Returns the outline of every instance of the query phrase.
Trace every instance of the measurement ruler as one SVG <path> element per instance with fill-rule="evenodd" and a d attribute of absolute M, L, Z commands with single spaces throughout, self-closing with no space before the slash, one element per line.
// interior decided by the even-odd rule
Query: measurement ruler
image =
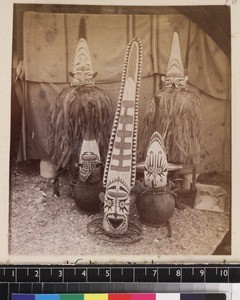
<path fill-rule="evenodd" d="M 143 283 L 155 284 L 162 283 L 240 283 L 240 265 L 192 265 L 24 265 L 0 265 L 0 300 L 8 300 L 11 293 L 76 293 L 80 292 L 84 293 L 97 292 L 101 291 L 105 288 L 110 292 L 116 292 L 116 286 L 118 286 L 118 291 L 126 291 L 126 286 L 130 285 L 132 290 Z"/>
<path fill-rule="evenodd" d="M 0 282 L 19 283 L 23 282 L 42 283 L 47 282 L 51 283 L 60 282 L 89 282 L 87 283 L 98 282 L 179 282 L 226 283 L 240 283 L 240 264 L 236 265 L 146 265 L 112 265 L 108 266 L 98 265 L 35 265 L 28 266 L 16 265 L 0 265 Z"/>

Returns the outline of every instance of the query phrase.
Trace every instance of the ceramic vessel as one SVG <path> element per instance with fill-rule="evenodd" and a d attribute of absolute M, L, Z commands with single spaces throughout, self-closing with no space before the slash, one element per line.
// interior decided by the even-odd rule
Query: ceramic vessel
<path fill-rule="evenodd" d="M 172 216 L 174 212 L 175 204 L 174 197 L 168 192 L 161 190 L 160 191 L 156 190 L 150 190 L 152 191 L 147 191 L 141 194 L 138 194 L 136 202 L 138 212 L 139 216 L 141 222 L 148 226 L 157 227 L 166 223 Z"/>
<path fill-rule="evenodd" d="M 100 185 L 95 185 L 97 186 L 92 185 L 87 187 L 83 187 L 78 185 L 76 185 L 73 190 L 72 193 L 72 198 L 74 199 L 75 203 L 80 210 L 87 213 L 96 213 L 100 211 L 103 205 L 99 198 L 99 193 L 104 191 L 104 188 Z"/>

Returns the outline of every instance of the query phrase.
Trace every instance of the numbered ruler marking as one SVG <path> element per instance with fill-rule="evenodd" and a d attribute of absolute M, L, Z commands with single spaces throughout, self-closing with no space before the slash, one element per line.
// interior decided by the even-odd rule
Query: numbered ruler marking
<path fill-rule="evenodd" d="M 157 282 L 158 280 L 158 269 L 156 268 L 136 268 L 135 271 L 135 282 Z"/>
<path fill-rule="evenodd" d="M 122 267 L 114 266 L 88 266 L 84 267 L 80 266 L 68 267 L 48 267 L 44 266 L 30 267 L 0 267 L 0 282 L 4 283 L 70 283 L 113 282 L 179 282 L 210 282 L 229 283 L 240 282 L 240 266 L 221 266 L 217 267 L 207 266 L 186 266 L 182 267 L 177 265 L 172 267 L 166 266 L 138 266 L 134 267 L 126 266 Z"/>
<path fill-rule="evenodd" d="M 85 268 L 76 268 L 70 269 L 72 268 L 66 268 L 64 271 L 64 281 L 67 282 L 87 282 L 87 269 Z"/>
<path fill-rule="evenodd" d="M 40 282 L 40 272 L 39 268 L 34 269 L 30 268 L 26 268 L 28 269 L 16 269 L 16 274 L 17 274 L 16 278 L 16 282 Z"/>
<path fill-rule="evenodd" d="M 227 283 L 229 282 L 229 268 L 227 268 L 221 267 L 223 268 L 211 268 L 207 269 L 206 277 L 206 281 L 208 282 L 212 282 Z"/>
<path fill-rule="evenodd" d="M 182 274 L 182 282 L 205 282 L 205 276 L 206 272 L 205 268 L 185 268 Z"/>
<path fill-rule="evenodd" d="M 91 268 L 91 272 L 89 269 L 88 276 L 88 282 L 110 282 L 110 268 Z"/>

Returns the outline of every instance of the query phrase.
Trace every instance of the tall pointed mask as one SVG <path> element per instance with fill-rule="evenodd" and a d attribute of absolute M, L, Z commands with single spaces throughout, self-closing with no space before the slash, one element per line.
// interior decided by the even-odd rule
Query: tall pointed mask
<path fill-rule="evenodd" d="M 173 85 L 176 87 L 180 86 L 185 87 L 185 84 L 188 78 L 187 76 L 184 76 L 184 69 L 181 56 L 179 37 L 177 32 L 174 32 L 173 37 L 170 56 L 167 68 L 166 79 L 165 77 L 164 83 L 165 87 L 169 87 Z"/>
<path fill-rule="evenodd" d="M 73 77 L 73 79 L 71 83 L 72 86 L 81 86 L 85 85 L 88 86 L 92 86 L 94 85 L 93 78 L 93 71 L 91 58 L 89 50 L 87 41 L 83 38 L 80 38 L 77 45 L 75 52 L 73 71 L 73 72 L 69 74 Z"/>
<path fill-rule="evenodd" d="M 134 39 L 128 46 L 126 52 L 125 61 L 119 98 L 113 126 L 108 151 L 107 159 L 104 174 L 103 184 L 106 188 L 104 199 L 104 212 L 103 227 L 105 231 L 111 234 L 119 235 L 123 234 L 127 231 L 129 222 L 130 194 L 131 190 L 135 183 L 136 167 L 137 124 L 138 122 L 138 103 L 141 71 L 142 51 L 141 43 L 138 39 Z"/>

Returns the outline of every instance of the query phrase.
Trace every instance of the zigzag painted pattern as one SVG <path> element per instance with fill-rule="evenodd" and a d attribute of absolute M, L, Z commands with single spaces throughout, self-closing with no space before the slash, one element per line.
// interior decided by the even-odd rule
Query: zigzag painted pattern
<path fill-rule="evenodd" d="M 103 179 L 103 186 L 107 186 L 108 174 L 112 157 L 114 144 L 121 113 L 122 103 L 126 78 L 128 70 L 128 62 L 131 49 L 134 43 L 137 43 L 138 52 L 137 69 L 137 78 L 135 86 L 136 90 L 135 102 L 134 109 L 134 125 L 132 141 L 132 158 L 131 181 L 131 188 L 135 184 L 136 170 L 136 162 L 137 140 L 138 114 L 138 103 L 140 88 L 141 71 L 142 61 L 142 46 L 140 41 L 138 38 L 134 38 L 128 45 L 126 51 L 122 77 L 120 90 L 117 107 L 114 120 L 108 151 L 106 162 Z"/>

